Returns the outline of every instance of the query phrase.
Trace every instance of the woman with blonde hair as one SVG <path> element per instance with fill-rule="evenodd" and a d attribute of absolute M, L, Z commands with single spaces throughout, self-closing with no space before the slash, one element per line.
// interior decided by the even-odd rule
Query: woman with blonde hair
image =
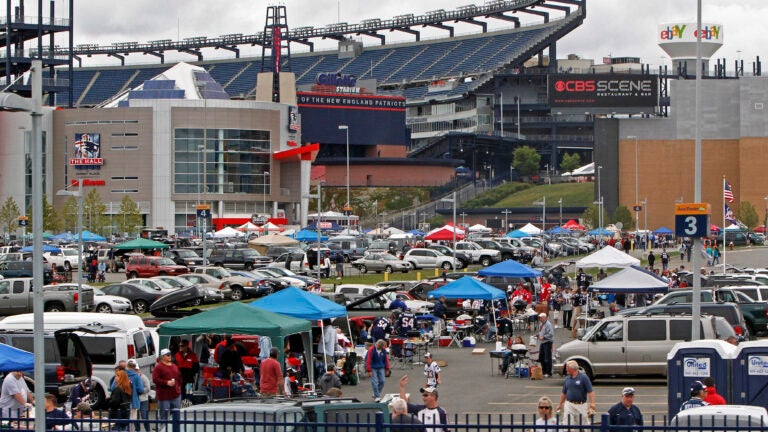
<path fill-rule="evenodd" d="M 534 424 L 538 426 L 558 425 L 558 421 L 553 412 L 553 403 L 549 397 L 543 396 L 538 401 L 537 414 L 537 418 Z"/>
<path fill-rule="evenodd" d="M 109 403 L 109 419 L 116 420 L 117 430 L 123 431 L 128 429 L 128 424 L 124 420 L 130 419 L 130 407 L 132 396 L 131 383 L 125 369 L 118 367 L 115 370 L 115 376 L 114 387 L 110 396 Z"/>

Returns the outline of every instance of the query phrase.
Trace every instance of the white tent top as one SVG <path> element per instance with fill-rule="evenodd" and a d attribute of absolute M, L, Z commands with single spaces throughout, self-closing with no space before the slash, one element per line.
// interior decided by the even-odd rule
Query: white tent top
<path fill-rule="evenodd" d="M 725 228 L 725 230 L 734 231 L 744 230 L 745 229 L 739 226 L 740 225 L 734 224 L 733 223 L 731 224 Z"/>
<path fill-rule="evenodd" d="M 594 166 L 594 162 L 583 166 L 576 169 L 571 172 L 563 173 L 563 176 L 587 176 L 595 174 Z"/>
<path fill-rule="evenodd" d="M 235 228 L 238 230 L 247 232 L 256 231 L 261 231 L 261 228 L 254 224 L 249 221 L 244 224 L 237 227 Z"/>
<path fill-rule="evenodd" d="M 356 236 L 360 235 L 360 232 L 354 229 L 346 228 L 341 231 L 340 231 L 338 235 L 343 236 Z"/>
<path fill-rule="evenodd" d="M 605 247 L 575 262 L 576 268 L 627 267 L 634 265 L 640 265 L 640 260 L 629 255 L 613 247 Z"/>
<path fill-rule="evenodd" d="M 438 231 L 442 229 L 445 229 L 451 231 L 455 231 L 457 234 L 464 235 L 466 231 L 458 227 L 453 226 L 449 224 L 447 224 L 442 227 L 436 230 Z"/>
<path fill-rule="evenodd" d="M 394 227 L 388 227 L 390 228 L 386 228 L 385 230 L 389 235 L 398 234 L 403 234 L 404 232 L 404 231 Z"/>
<path fill-rule="evenodd" d="M 491 229 L 486 227 L 486 226 L 480 224 L 476 224 L 468 228 L 468 231 L 473 232 L 488 232 L 492 231 Z"/>
<path fill-rule="evenodd" d="M 215 238 L 227 238 L 238 237 L 243 236 L 243 233 L 231 227 L 226 227 L 221 230 L 217 231 L 213 234 Z"/>
<path fill-rule="evenodd" d="M 528 223 L 523 227 L 519 229 L 519 230 L 528 234 L 533 235 L 539 234 L 541 233 L 541 229 L 530 223 Z"/>

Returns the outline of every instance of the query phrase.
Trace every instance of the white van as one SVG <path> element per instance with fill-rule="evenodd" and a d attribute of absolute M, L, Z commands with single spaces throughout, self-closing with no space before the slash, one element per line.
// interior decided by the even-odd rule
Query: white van
<path fill-rule="evenodd" d="M 44 330 L 54 330 L 95 323 L 120 329 L 112 333 L 96 334 L 78 333 L 90 356 L 93 366 L 93 388 L 91 400 L 93 406 L 104 406 L 104 402 L 109 395 L 109 383 L 114 374 L 114 368 L 119 360 L 135 359 L 144 374 L 150 377 L 157 360 L 159 338 L 155 330 L 147 328 L 141 318 L 130 315 L 66 312 L 46 313 L 44 317 Z M 29 313 L 5 317 L 0 322 L 0 327 L 7 329 L 33 329 L 33 314 Z"/>

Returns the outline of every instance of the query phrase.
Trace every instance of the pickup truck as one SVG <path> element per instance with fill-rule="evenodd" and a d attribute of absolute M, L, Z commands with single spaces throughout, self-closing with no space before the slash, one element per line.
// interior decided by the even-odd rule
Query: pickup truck
<path fill-rule="evenodd" d="M 0 276 L 7 278 L 33 278 L 33 261 L 0 261 Z M 49 284 L 53 282 L 53 275 L 51 267 L 44 257 L 43 268 L 43 272 L 44 284 Z"/>
<path fill-rule="evenodd" d="M 485 249 L 476 243 L 471 241 L 463 241 L 461 242 L 457 242 L 455 246 L 457 252 L 460 251 L 470 256 L 473 263 L 478 263 L 485 267 L 489 266 L 500 261 L 501 261 L 501 251 L 490 249 Z"/>
<path fill-rule="evenodd" d="M 768 330 L 768 303 L 764 302 L 756 302 L 743 293 L 732 287 L 727 287 L 714 290 L 701 290 L 700 294 L 702 302 L 729 302 L 737 304 L 743 315 L 749 332 L 752 336 L 764 335 Z M 664 304 L 692 303 L 692 290 L 684 289 L 671 291 L 660 299 L 652 304 Z"/>
<path fill-rule="evenodd" d="M 33 287 L 32 278 L 9 278 L 0 280 L 0 315 L 10 315 L 33 312 Z M 77 284 L 59 284 L 57 285 L 47 285 L 43 287 L 43 293 L 44 311 L 49 312 L 77 312 L 78 295 Z M 83 285 L 81 290 L 82 300 L 82 312 L 93 310 L 94 294 L 92 288 Z"/>

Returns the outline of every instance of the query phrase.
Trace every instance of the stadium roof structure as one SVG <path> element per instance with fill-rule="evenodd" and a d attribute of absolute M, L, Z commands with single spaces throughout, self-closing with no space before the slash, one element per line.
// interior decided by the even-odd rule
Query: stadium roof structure
<path fill-rule="evenodd" d="M 462 6 L 453 11 L 437 10 L 428 12 L 422 15 L 404 14 L 388 19 L 368 19 L 356 24 L 336 23 L 320 27 L 307 26 L 292 29 L 280 37 L 284 40 L 309 46 L 310 51 L 314 51 L 314 39 L 329 39 L 342 41 L 348 39 L 349 35 L 361 35 L 379 39 L 381 44 L 385 44 L 386 37 L 383 33 L 397 31 L 413 35 L 416 41 L 420 41 L 420 31 L 415 29 L 428 27 L 446 30 L 450 38 L 454 37 L 454 27 L 447 24 L 461 22 L 480 26 L 484 34 L 488 29 L 487 19 L 495 19 L 514 23 L 514 27 L 520 27 L 521 21 L 515 14 L 519 12 L 539 17 L 547 24 L 550 20 L 550 11 L 557 11 L 567 16 L 571 14 L 573 9 L 577 9 L 581 15 L 585 15 L 586 0 L 491 0 L 480 6 L 474 5 Z M 80 61 L 81 56 L 105 55 L 116 58 L 124 65 L 126 55 L 134 53 L 157 56 L 163 64 L 165 51 L 175 51 L 196 56 L 198 61 L 203 61 L 202 49 L 207 48 L 230 50 L 239 58 L 241 45 L 270 46 L 272 35 L 258 34 L 245 35 L 238 33 L 221 35 L 213 38 L 205 36 L 188 37 L 180 41 L 167 39 L 144 42 L 131 41 L 127 42 L 115 42 L 108 46 L 103 46 L 96 44 L 81 44 L 74 47 L 74 58 Z M 56 55 L 70 55 L 69 51 L 62 50 Z"/>

